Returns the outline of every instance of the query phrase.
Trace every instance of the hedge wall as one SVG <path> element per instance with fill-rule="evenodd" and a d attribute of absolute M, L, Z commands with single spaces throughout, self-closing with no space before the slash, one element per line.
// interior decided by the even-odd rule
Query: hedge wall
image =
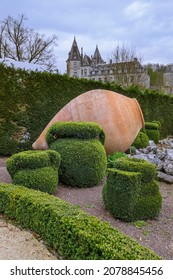
<path fill-rule="evenodd" d="M 31 145 L 37 138 L 47 124 L 58 111 L 71 100 L 81 94 L 89 90 L 101 88 L 119 92 L 131 97 L 135 97 L 139 102 L 143 111 L 146 122 L 156 120 L 161 122 L 161 137 L 173 134 L 173 96 L 160 93 L 148 90 L 143 91 L 136 87 L 132 87 L 125 89 L 117 85 L 108 83 L 104 84 L 100 82 L 84 79 L 70 78 L 66 75 L 19 70 L 5 66 L 0 63 L 0 155 L 10 155 L 22 150 L 31 149 Z"/>
<path fill-rule="evenodd" d="M 0 213 L 2 213 L 8 217 L 15 219 L 23 227 L 31 229 L 40 235 L 44 241 L 66 259 L 87 260 L 148 260 L 156 260 L 161 258 L 159 256 L 149 249 L 139 244 L 131 238 L 123 234 L 119 230 L 112 228 L 107 222 L 102 222 L 95 217 L 87 214 L 77 207 L 65 202 L 58 198 L 39 191 L 30 190 L 21 186 L 17 186 L 10 184 L 0 184 Z"/>

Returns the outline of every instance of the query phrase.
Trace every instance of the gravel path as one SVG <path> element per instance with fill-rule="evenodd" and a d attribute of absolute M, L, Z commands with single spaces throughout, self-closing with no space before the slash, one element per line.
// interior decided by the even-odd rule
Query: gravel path
<path fill-rule="evenodd" d="M 26 231 L 15 226 L 4 220 L 1 215 L 0 220 L 0 260 L 52 260 L 57 258 L 54 255 L 50 253 L 44 244 L 43 241 L 37 239 L 33 234 L 28 231 Z"/>
<path fill-rule="evenodd" d="M 125 223 L 112 217 L 105 209 L 102 198 L 102 188 L 104 183 L 104 179 L 98 187 L 81 189 L 66 187 L 60 183 L 55 194 L 55 195 L 73 204 L 80 205 L 84 211 L 88 212 L 89 214 L 97 216 L 100 220 L 107 221 L 114 227 L 119 228 L 123 233 L 132 237 L 140 243 L 150 248 L 164 259 L 173 260 L 173 184 L 160 183 L 160 189 L 163 199 L 163 203 L 161 212 L 157 220 L 147 221 L 141 226 L 135 223 Z M 0 222 L 0 259 L 57 259 L 53 254 L 49 253 L 46 247 L 42 241 L 39 241 L 30 233 L 5 223 L 1 217 Z M 0 182 L 11 182 L 11 178 L 5 167 L 6 158 L 0 158 Z"/>

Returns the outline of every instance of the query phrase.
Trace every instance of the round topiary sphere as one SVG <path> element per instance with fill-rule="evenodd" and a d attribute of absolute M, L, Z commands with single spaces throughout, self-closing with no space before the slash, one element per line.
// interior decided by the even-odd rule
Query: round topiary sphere
<path fill-rule="evenodd" d="M 105 150 L 102 144 L 98 139 L 88 139 L 64 138 L 60 138 L 54 142 L 50 145 L 50 149 L 57 151 L 61 156 L 61 162 L 59 172 L 59 179 L 62 183 L 73 186 L 78 187 L 92 187 L 98 185 L 104 176 L 106 172 L 107 164 L 107 158 Z"/>

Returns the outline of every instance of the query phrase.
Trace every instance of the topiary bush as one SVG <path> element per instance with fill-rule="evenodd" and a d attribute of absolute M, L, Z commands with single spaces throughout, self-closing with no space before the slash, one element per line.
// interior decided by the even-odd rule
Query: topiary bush
<path fill-rule="evenodd" d="M 155 165 L 144 160 L 131 158 L 121 158 L 116 161 L 114 169 L 108 169 L 108 174 L 107 181 L 103 189 L 103 198 L 105 206 L 115 217 L 129 222 L 130 221 L 151 219 L 156 217 L 159 213 L 162 205 L 162 197 L 159 191 L 159 186 L 156 180 L 156 169 Z"/>
<path fill-rule="evenodd" d="M 46 140 L 49 146 L 51 144 L 56 140 L 60 138 L 70 138 L 85 139 L 83 140 L 90 139 L 98 139 L 104 146 L 105 140 L 105 133 L 103 129 L 97 124 L 94 122 L 57 122 L 51 126 L 47 132 L 46 136 Z"/>
<path fill-rule="evenodd" d="M 50 149 L 58 152 L 61 156 L 61 161 L 59 173 L 59 178 L 62 183 L 72 186 L 77 187 L 90 187 L 97 186 L 105 175 L 107 166 L 107 159 L 105 150 L 103 146 L 105 138 L 105 134 L 103 130 L 99 125 L 95 123 L 81 122 L 63 122 L 65 123 L 60 122 L 53 125 L 48 131 L 46 135 L 46 139 L 48 144 L 50 145 Z"/>
<path fill-rule="evenodd" d="M 26 186 L 26 187 L 38 190 L 52 194 L 54 193 L 56 188 L 58 184 L 58 172 L 57 168 L 54 168 L 50 166 L 49 167 L 45 167 L 36 169 L 32 169 L 20 170 L 17 172 L 16 173 L 13 178 L 13 183 L 16 184 Z"/>
<path fill-rule="evenodd" d="M 157 179 L 157 173 L 156 166 L 153 164 L 143 159 L 136 158 L 132 158 L 126 157 L 128 158 L 121 158 L 117 160 L 115 164 L 115 168 L 121 170 L 132 172 L 140 172 L 141 174 L 141 182 L 146 185 L 147 184 L 156 179 Z"/>
<path fill-rule="evenodd" d="M 60 163 L 60 155 L 54 151 L 48 150 L 46 151 L 29 151 L 21 152 L 10 157 L 7 161 L 7 169 L 11 176 L 13 181 L 13 183 L 25 186 L 29 188 L 37 189 L 50 194 L 54 192 L 58 184 L 58 171 Z"/>
<path fill-rule="evenodd" d="M 109 168 L 113 168 L 114 166 L 115 161 L 119 158 L 126 157 L 128 156 L 124 153 L 120 152 L 116 152 L 112 155 L 108 155 L 107 158 L 107 167 Z"/>
<path fill-rule="evenodd" d="M 140 178 L 141 178 L 141 174 L 136 172 L 132 172 L 124 171 L 112 168 L 108 170 L 108 174 L 106 183 L 103 188 L 103 199 L 106 209 L 108 209 L 111 214 L 117 218 L 126 221 L 133 221 L 134 219 L 134 211 L 136 203 L 137 203 L 141 187 Z"/>
<path fill-rule="evenodd" d="M 149 139 L 154 141 L 155 143 L 156 144 L 157 144 L 160 138 L 160 123 L 155 121 L 151 122 L 145 122 L 145 126 L 146 134 L 147 134 Z"/>
<path fill-rule="evenodd" d="M 78 260 L 157 260 L 161 259 L 159 256 L 149 249 L 141 245 L 131 238 L 123 234 L 118 230 L 111 227 L 109 223 L 103 222 L 93 216 L 87 214 L 77 207 L 61 200 L 61 199 L 45 193 L 20 186 L 16 186 L 11 184 L 4 184 L 0 184 L 0 213 L 1 213 L 10 218 L 15 219 L 20 225 L 33 231 L 40 235 L 43 240 L 61 256 L 65 259 Z"/>
<path fill-rule="evenodd" d="M 137 149 L 141 148 L 144 148 L 148 146 L 149 144 L 149 138 L 145 132 L 144 131 L 140 131 L 134 141 L 132 145 L 133 147 L 134 145 Z"/>

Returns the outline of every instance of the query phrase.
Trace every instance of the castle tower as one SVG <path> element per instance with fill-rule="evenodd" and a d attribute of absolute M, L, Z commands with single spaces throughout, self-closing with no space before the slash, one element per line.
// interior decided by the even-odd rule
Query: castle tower
<path fill-rule="evenodd" d="M 92 58 L 92 64 L 96 65 L 99 64 L 104 64 L 105 63 L 100 54 L 98 47 L 98 45 L 96 45 L 96 50 L 95 48 L 94 56 Z"/>
<path fill-rule="evenodd" d="M 71 49 L 68 55 L 68 58 L 66 62 L 67 64 L 67 74 L 71 77 L 80 77 L 80 70 L 81 66 L 82 56 L 79 51 L 78 45 L 77 44 L 75 36 L 73 41 Z"/>

